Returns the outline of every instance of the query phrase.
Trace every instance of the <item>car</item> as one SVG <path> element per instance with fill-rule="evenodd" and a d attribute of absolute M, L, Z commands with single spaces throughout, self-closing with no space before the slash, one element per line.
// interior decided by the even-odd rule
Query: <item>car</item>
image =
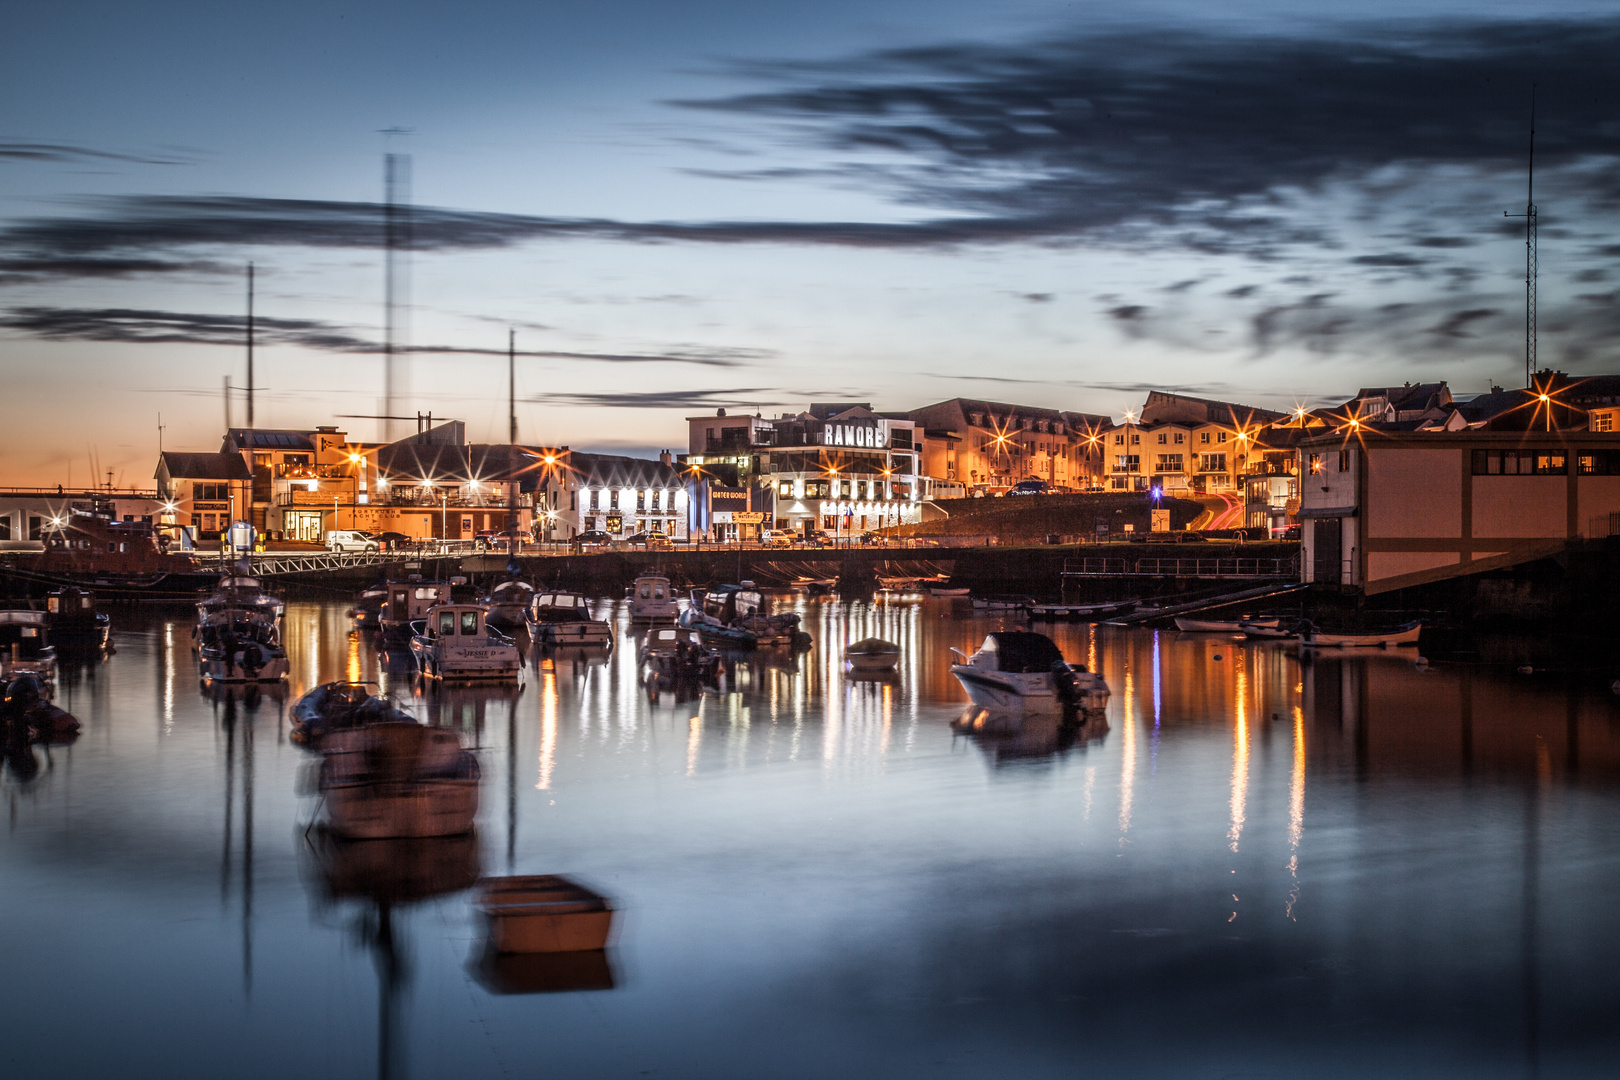
<path fill-rule="evenodd" d="M 341 553 L 347 552 L 376 553 L 380 547 L 377 537 L 373 534 L 355 530 L 333 530 L 326 532 L 325 545 L 329 551 Z"/>
<path fill-rule="evenodd" d="M 1021 481 L 1013 486 L 1006 494 L 1011 495 L 1041 495 L 1051 493 L 1051 488 L 1045 480 L 1032 479 Z"/>
<path fill-rule="evenodd" d="M 794 544 L 794 534 L 781 530 L 767 532 L 761 539 L 762 546 L 773 548 L 791 548 Z"/>
<path fill-rule="evenodd" d="M 859 544 L 869 546 L 881 546 L 887 543 L 887 538 L 877 533 L 869 533 L 860 534 L 858 541 Z"/>
<path fill-rule="evenodd" d="M 662 533 L 654 531 L 644 531 L 624 538 L 624 542 L 633 546 L 641 546 L 651 550 L 663 550 L 673 547 L 672 541 Z"/>
<path fill-rule="evenodd" d="M 580 532 L 573 537 L 574 542 L 583 545 L 604 545 L 612 542 L 617 538 L 606 531 L 593 529 Z"/>
<path fill-rule="evenodd" d="M 396 551 L 413 547 L 418 543 L 417 539 L 406 534 L 395 531 L 386 531 L 375 535 L 375 539 L 383 550 Z"/>

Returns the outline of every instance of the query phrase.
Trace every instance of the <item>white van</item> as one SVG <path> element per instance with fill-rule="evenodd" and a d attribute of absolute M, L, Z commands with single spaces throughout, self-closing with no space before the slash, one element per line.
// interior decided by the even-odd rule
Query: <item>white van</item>
<path fill-rule="evenodd" d="M 363 531 L 345 530 L 333 530 L 326 533 L 325 545 L 328 550 L 335 552 L 350 552 L 373 553 L 379 550 L 379 543 L 374 535 Z"/>

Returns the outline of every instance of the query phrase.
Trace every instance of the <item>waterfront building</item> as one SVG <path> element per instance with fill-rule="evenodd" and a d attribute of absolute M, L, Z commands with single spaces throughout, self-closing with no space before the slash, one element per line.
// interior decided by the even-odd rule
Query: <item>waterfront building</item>
<path fill-rule="evenodd" d="M 583 532 L 602 531 L 618 539 L 649 532 L 685 539 L 691 531 L 689 487 L 698 488 L 667 451 L 656 460 L 574 451 L 566 447 L 533 450 L 540 464 L 524 483 L 532 493 L 541 540 L 569 540 Z"/>
<path fill-rule="evenodd" d="M 162 531 L 185 529 L 193 541 L 217 542 L 234 521 L 242 519 L 251 505 L 251 473 L 242 454 L 225 452 L 205 453 L 166 451 L 160 453 L 155 475 L 157 497 L 162 500 L 158 525 Z"/>
<path fill-rule="evenodd" d="M 1448 431 L 1387 430 L 1371 424 L 1305 437 L 1299 442 L 1303 581 L 1376 593 L 1518 564 L 1557 553 L 1570 541 L 1620 535 L 1620 434 L 1558 428 L 1556 419 L 1550 430 L 1512 427 Z M 1516 425 L 1534 409 L 1527 407 L 1505 423 Z M 1516 391 L 1528 406 L 1535 393 Z"/>
<path fill-rule="evenodd" d="M 470 540 L 482 533 L 504 533 L 510 529 L 533 535 L 534 495 L 544 464 L 542 451 L 522 446 L 465 443 L 463 424 L 454 422 L 426 430 L 370 452 L 353 451 L 350 479 L 354 498 L 344 513 L 341 501 L 334 502 L 335 528 L 399 532 L 415 538 Z M 369 492 L 362 485 L 369 472 L 376 477 Z"/>
<path fill-rule="evenodd" d="M 758 415 L 728 416 L 723 408 L 710 416 L 689 417 L 689 451 L 684 461 L 689 477 L 709 485 L 705 501 L 715 518 L 698 530 L 719 539 L 752 539 L 764 528 L 795 531 L 862 532 L 919 521 L 920 505 L 918 425 L 906 414 L 876 413 L 865 403 L 820 403 L 801 413 L 768 418 Z M 703 521 L 701 501 L 693 520 Z M 721 508 L 717 496 L 733 505 Z"/>
<path fill-rule="evenodd" d="M 920 472 L 926 477 L 960 483 L 969 491 L 980 494 L 1002 493 L 1022 481 L 1039 479 L 1058 489 L 1089 490 L 1099 486 L 1103 474 L 1104 434 L 1113 424 L 1106 416 L 957 397 L 906 413 L 920 430 Z"/>
<path fill-rule="evenodd" d="M 0 550 L 41 551 L 51 533 L 69 528 L 73 515 L 98 516 L 137 532 L 149 534 L 158 530 L 164 518 L 166 502 L 155 489 L 118 488 L 73 489 L 58 487 L 0 487 Z"/>

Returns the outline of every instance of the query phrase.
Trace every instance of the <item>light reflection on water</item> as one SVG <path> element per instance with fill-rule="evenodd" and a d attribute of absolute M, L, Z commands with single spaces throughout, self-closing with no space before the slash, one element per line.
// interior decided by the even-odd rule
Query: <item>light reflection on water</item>
<path fill-rule="evenodd" d="M 951 645 L 966 651 L 1001 623 L 940 602 L 796 600 L 816 647 L 799 657 L 759 652 L 730 665 L 731 694 L 649 694 L 636 677 L 634 632 L 624 625 L 611 655 L 569 650 L 530 663 L 521 686 L 416 691 L 399 659 L 350 634 L 344 605 L 288 604 L 286 640 L 294 675 L 283 692 L 199 691 L 186 612 L 116 611 L 116 657 L 64 671 L 60 701 L 85 723 L 76 745 L 37 750 L 37 777 L 0 773 L 0 943 L 9 962 L 0 1002 L 14 1027 L 7 1075 L 315 1076 L 508 1074 L 753 1076 L 902 1075 L 1599 1075 L 1610 1061 L 1620 939 L 1610 912 L 1620 874 L 1614 843 L 1620 712 L 1608 691 L 1473 669 L 1416 668 L 1409 651 L 1301 660 L 1277 644 L 1111 627 L 1051 627 L 1066 655 L 1099 668 L 1114 691 L 1105 728 L 1081 735 L 1052 723 L 1001 736 L 952 734 L 966 700 L 947 672 Z M 316 803 L 297 794 L 311 757 L 286 740 L 286 706 L 319 681 L 368 678 L 419 718 L 461 730 L 484 759 L 480 833 L 474 849 L 316 849 L 303 835 Z M 464 885 L 480 864 L 484 873 L 571 873 L 611 894 L 623 910 L 608 991 L 496 996 Z M 841 673 L 838 645 L 873 635 L 902 644 L 896 679 L 858 682 Z"/>

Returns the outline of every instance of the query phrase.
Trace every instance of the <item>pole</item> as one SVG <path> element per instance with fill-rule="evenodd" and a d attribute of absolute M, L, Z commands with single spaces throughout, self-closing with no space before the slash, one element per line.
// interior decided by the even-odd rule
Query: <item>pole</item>
<path fill-rule="evenodd" d="M 254 424 L 254 265 L 251 261 L 248 265 L 247 286 L 246 356 L 247 360 L 247 386 L 246 413 L 247 427 L 251 430 Z"/>
<path fill-rule="evenodd" d="M 517 491 L 516 450 L 517 424 L 515 408 L 515 329 L 509 329 L 509 443 L 506 480 L 508 499 L 508 564 L 515 566 L 514 559 L 517 552 Z"/>

